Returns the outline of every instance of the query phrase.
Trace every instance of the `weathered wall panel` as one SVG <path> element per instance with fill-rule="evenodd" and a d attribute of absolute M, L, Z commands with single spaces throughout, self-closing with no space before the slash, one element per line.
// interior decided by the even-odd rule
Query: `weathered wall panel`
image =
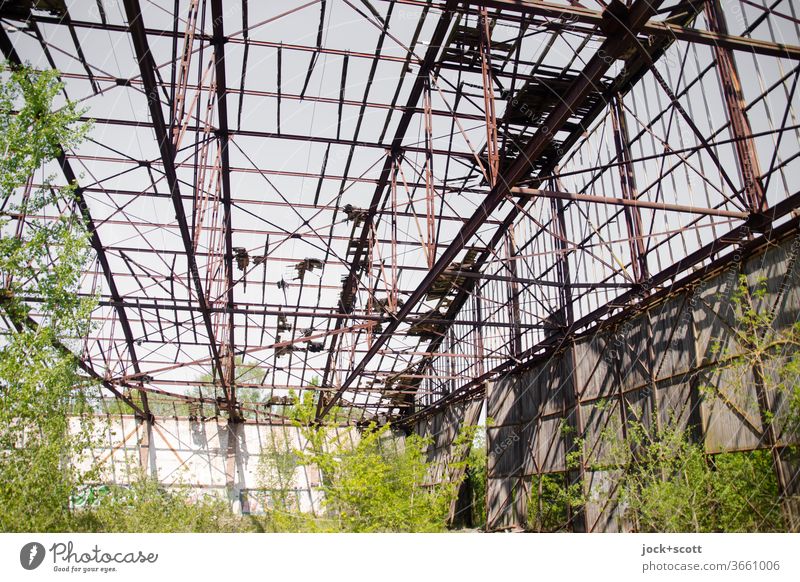
<path fill-rule="evenodd" d="M 520 486 L 536 474 L 562 472 L 576 468 L 565 463 L 577 423 L 575 411 L 579 410 L 582 421 L 584 484 L 590 500 L 585 509 L 587 530 L 596 531 L 617 531 L 631 528 L 613 502 L 602 508 L 597 500 L 613 490 L 613 472 L 588 469 L 609 462 L 608 445 L 599 441 L 604 431 L 622 441 L 624 423 L 640 422 L 648 429 L 669 425 L 691 429 L 694 438 L 702 438 L 709 453 L 750 450 L 769 446 L 752 370 L 746 366 L 719 368 L 718 359 L 745 353 L 747 346 L 738 330 L 735 308 L 740 273 L 745 273 L 752 293 L 761 280 L 766 281 L 768 291 L 756 305 L 762 314 L 774 309 L 776 328 L 796 325 L 800 311 L 800 269 L 795 265 L 800 242 L 789 240 L 743 262 L 691 287 L 683 288 L 635 315 L 575 341 L 574 348 L 550 356 L 546 361 L 534 363 L 528 371 L 499 380 L 488 393 L 488 414 L 498 422 L 488 430 L 490 529 L 525 526 L 525 500 L 519 499 Z M 781 447 L 797 436 L 783 433 L 780 420 L 786 416 L 785 393 L 772 389 L 765 394 L 778 426 L 777 448 L 785 475 L 794 475 L 799 468 Z M 774 370 L 764 369 L 764 376 L 775 379 Z M 579 395 L 576 410 L 574 394 Z"/>

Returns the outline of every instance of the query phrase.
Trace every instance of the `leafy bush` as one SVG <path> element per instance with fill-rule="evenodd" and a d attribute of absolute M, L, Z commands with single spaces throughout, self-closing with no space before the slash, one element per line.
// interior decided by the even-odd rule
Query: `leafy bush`
<path fill-rule="evenodd" d="M 471 523 L 473 527 L 485 527 L 487 517 L 486 508 L 487 480 L 487 453 L 485 441 L 485 433 L 481 433 L 481 436 L 474 441 L 469 451 L 465 476 L 466 484 L 470 491 L 471 504 Z"/>
<path fill-rule="evenodd" d="M 116 533 L 240 532 L 254 530 L 253 524 L 232 513 L 227 500 L 206 496 L 192 498 L 187 489 L 164 490 L 157 481 L 144 477 L 136 478 L 128 487 L 111 486 L 109 492 L 93 507 L 75 511 L 73 529 L 80 531 Z"/>
<path fill-rule="evenodd" d="M 624 465 L 628 468 L 620 483 L 620 500 L 627 509 L 628 517 L 640 532 L 722 532 L 782 531 L 785 527 L 780 508 L 775 475 L 772 470 L 769 450 L 750 453 L 730 453 L 709 457 L 700 444 L 691 442 L 688 432 L 667 425 L 652 439 L 640 424 L 634 423 L 629 429 L 629 443 L 636 452 L 635 461 L 629 446 L 624 453 L 619 446 L 616 451 L 629 459 Z"/>
<path fill-rule="evenodd" d="M 390 436 L 390 426 L 369 427 L 350 445 L 350 439 L 343 438 L 324 427 L 305 427 L 304 431 L 308 438 L 309 448 L 302 453 L 304 462 L 318 466 L 323 476 L 322 488 L 327 516 L 337 521 L 337 529 L 349 532 L 428 532 L 445 530 L 450 507 L 457 493 L 458 483 L 445 478 L 441 483 L 430 483 L 431 465 L 426 459 L 426 452 L 430 441 L 416 435 L 407 436 L 400 444 Z"/>

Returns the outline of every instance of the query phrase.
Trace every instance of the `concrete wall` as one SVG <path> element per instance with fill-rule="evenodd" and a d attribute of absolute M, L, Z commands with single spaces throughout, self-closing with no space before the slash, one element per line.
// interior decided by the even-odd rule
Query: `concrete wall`
<path fill-rule="evenodd" d="M 158 419 L 151 425 L 137 421 L 130 415 L 109 416 L 108 423 L 99 419 L 96 432 L 97 446 L 92 452 L 93 459 L 103 461 L 103 482 L 126 485 L 142 470 L 166 487 L 189 486 L 195 495 L 212 494 L 230 500 L 234 511 L 259 513 L 261 506 L 248 491 L 274 487 L 278 482 L 275 474 L 267 469 L 260 478 L 260 461 L 277 451 L 283 453 L 302 449 L 306 443 L 298 429 L 290 426 L 272 426 L 249 424 L 229 424 L 223 419 L 200 421 L 185 419 Z M 297 464 L 289 486 L 295 490 L 300 511 L 319 513 L 321 508 L 320 475 L 316 468 Z M 342 438 L 357 438 L 351 432 L 342 432 Z"/>

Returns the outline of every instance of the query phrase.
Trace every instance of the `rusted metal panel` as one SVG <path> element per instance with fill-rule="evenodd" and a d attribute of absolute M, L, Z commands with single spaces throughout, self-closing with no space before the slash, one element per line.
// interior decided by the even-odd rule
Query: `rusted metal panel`
<path fill-rule="evenodd" d="M 656 360 L 653 365 L 653 372 L 656 379 L 667 378 L 679 374 L 683 374 L 690 369 L 694 361 L 694 339 L 688 293 L 683 292 L 648 311 L 653 330 L 653 348 L 656 355 Z"/>
<path fill-rule="evenodd" d="M 620 504 L 616 487 L 620 475 L 620 471 L 586 471 L 586 486 L 589 493 L 585 508 L 589 532 L 622 532 L 631 530 L 630 525 L 624 517 L 624 507 Z"/>
<path fill-rule="evenodd" d="M 525 480 L 519 478 L 507 479 L 494 479 L 490 478 L 487 483 L 487 529 L 490 531 L 502 529 L 518 529 L 524 526 L 527 516 L 527 503 L 529 492 Z"/>
<path fill-rule="evenodd" d="M 619 400 L 615 397 L 610 399 L 591 404 L 582 405 L 582 411 L 586 426 L 585 433 L 584 453 L 588 464 L 608 464 L 611 460 L 609 453 L 609 443 L 616 442 L 623 442 L 622 421 Z"/>
<path fill-rule="evenodd" d="M 562 434 L 564 423 L 561 417 L 544 419 L 537 427 L 534 440 L 526 442 L 525 445 L 534 449 L 535 464 L 539 467 L 539 472 L 545 473 L 562 471 L 566 469 L 565 459 L 566 451 L 564 438 Z"/>
<path fill-rule="evenodd" d="M 688 428 L 695 414 L 699 414 L 699 410 L 695 411 L 694 408 L 699 408 L 699 400 L 693 392 L 697 392 L 691 383 L 678 379 L 658 383 L 656 389 L 659 394 L 659 419 L 662 426 L 671 426 L 683 431 Z"/>
<path fill-rule="evenodd" d="M 701 389 L 704 396 L 702 409 L 703 429 L 705 436 L 706 450 L 711 453 L 753 449 L 762 445 L 762 426 L 754 387 L 752 370 L 740 368 L 738 369 L 722 370 L 700 375 Z"/>
<path fill-rule="evenodd" d="M 611 394 L 616 390 L 615 371 L 617 364 L 616 359 L 613 355 L 613 337 L 605 334 L 595 334 L 587 338 L 583 338 L 575 343 L 575 381 L 582 399 L 602 398 Z"/>
<path fill-rule="evenodd" d="M 488 453 L 487 468 L 490 476 L 505 476 L 521 474 L 524 453 L 523 432 L 520 426 L 508 426 L 504 427 L 487 427 L 487 445 Z"/>

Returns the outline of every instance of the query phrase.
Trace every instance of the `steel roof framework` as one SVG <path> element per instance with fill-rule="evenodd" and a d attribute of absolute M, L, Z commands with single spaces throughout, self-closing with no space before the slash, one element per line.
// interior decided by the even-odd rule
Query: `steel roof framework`
<path fill-rule="evenodd" d="M 83 346 L 82 366 L 146 418 L 152 402 L 199 402 L 238 421 L 282 422 L 280 403 L 289 389 L 319 392 L 318 417 L 345 403 L 354 421 L 412 422 L 461 399 L 480 398 L 487 382 L 558 346 L 607 317 L 631 312 L 650 295 L 664 292 L 698 269 L 724 259 L 741 239 L 782 225 L 797 206 L 800 128 L 796 116 L 800 21 L 792 1 L 545 2 L 521 1 L 324 0 L 257 4 L 214 0 L 99 1 L 68 10 L 63 2 L 4 2 L 0 40 L 7 59 L 61 70 L 65 96 L 83 103 L 96 124 L 89 140 L 57 161 L 65 180 L 78 182 L 77 205 L 91 233 L 96 260 L 85 272 L 85 291 L 102 288 L 94 330 Z M 260 405 L 240 400 L 237 389 L 269 393 Z M 73 210 L 66 206 L 26 220 Z"/>

